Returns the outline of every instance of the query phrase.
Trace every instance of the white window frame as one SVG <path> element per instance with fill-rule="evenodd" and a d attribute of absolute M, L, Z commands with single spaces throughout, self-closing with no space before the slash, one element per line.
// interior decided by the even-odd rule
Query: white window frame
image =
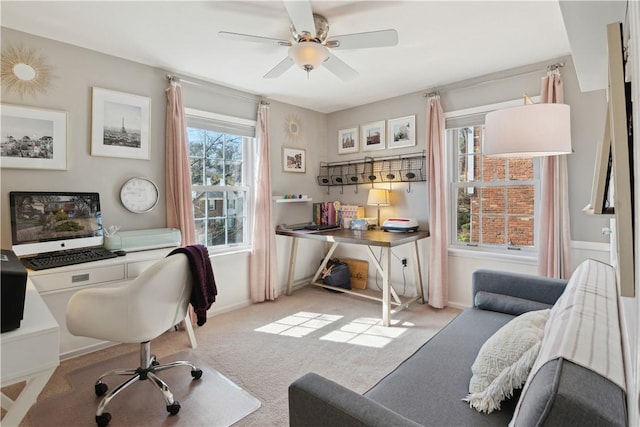
<path fill-rule="evenodd" d="M 243 136 L 243 164 L 242 177 L 244 185 L 239 186 L 215 185 L 192 185 L 192 192 L 228 192 L 241 191 L 245 192 L 246 196 L 244 203 L 246 211 L 246 222 L 243 228 L 243 243 L 235 243 L 223 245 L 208 246 L 209 253 L 217 254 L 251 249 L 252 244 L 251 239 L 253 224 L 253 215 L 255 195 L 254 188 L 254 178 L 253 174 L 255 157 L 254 158 L 255 144 L 255 138 Z M 190 108 L 185 108 L 185 114 L 187 121 L 190 116 L 195 118 L 226 122 L 243 126 L 256 127 L 257 122 L 253 120 L 244 119 L 201 110 Z"/>
<path fill-rule="evenodd" d="M 538 245 L 537 228 L 539 224 L 540 184 L 540 158 L 534 158 L 534 181 L 519 181 L 517 185 L 534 185 L 534 210 L 533 214 L 534 222 L 534 247 L 507 246 L 509 245 L 470 244 L 457 241 L 457 189 L 461 187 L 479 187 L 473 182 L 461 185 L 456 179 L 458 156 L 456 147 L 448 142 L 448 129 L 445 124 L 444 137 L 446 148 L 447 180 L 448 188 L 447 195 L 449 246 L 449 250 L 465 250 L 489 253 L 495 253 L 516 256 L 535 256 Z M 514 107 L 523 105 L 523 99 L 514 100 L 453 111 L 444 113 L 444 120 L 474 115 L 485 114 L 500 109 Z M 497 186 L 504 187 L 503 182 L 494 184 L 486 182 L 481 187 Z M 539 102 L 539 96 L 532 97 L 533 102 Z"/>

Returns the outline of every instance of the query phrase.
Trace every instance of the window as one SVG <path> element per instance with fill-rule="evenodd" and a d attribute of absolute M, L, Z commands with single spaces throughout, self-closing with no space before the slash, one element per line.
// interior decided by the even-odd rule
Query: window
<path fill-rule="evenodd" d="M 221 249 L 250 243 L 250 223 L 251 187 L 250 164 L 255 132 L 255 122 L 189 109 L 186 109 L 187 117 L 187 136 L 189 147 L 189 156 L 192 180 L 192 195 L 197 242 L 210 248 Z"/>
<path fill-rule="evenodd" d="M 537 219 L 536 207 L 539 191 L 539 161 L 534 158 L 512 158 L 490 157 L 482 155 L 482 141 L 484 137 L 484 113 L 462 118 L 447 118 L 446 134 L 450 165 L 450 183 L 451 241 L 454 246 L 468 246 L 490 249 L 532 250 L 535 246 L 535 230 Z"/>

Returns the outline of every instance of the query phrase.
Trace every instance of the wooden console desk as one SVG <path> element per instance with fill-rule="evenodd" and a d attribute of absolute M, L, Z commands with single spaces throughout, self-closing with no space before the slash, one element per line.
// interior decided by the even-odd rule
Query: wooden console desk
<path fill-rule="evenodd" d="M 311 280 L 310 284 L 336 290 L 382 302 L 382 319 L 384 326 L 390 326 L 391 310 L 392 305 L 397 306 L 397 310 L 401 310 L 414 301 L 424 302 L 421 266 L 417 243 L 418 241 L 429 237 L 429 231 L 419 231 L 407 233 L 386 232 L 381 230 L 373 230 L 359 231 L 344 229 L 337 229 L 320 232 L 293 231 L 278 229 L 275 234 L 292 237 L 292 241 L 287 284 L 287 296 L 291 293 L 295 268 L 298 243 L 298 239 L 308 239 L 332 243 L 321 264 Z M 363 245 L 367 247 L 367 252 L 373 264 L 382 277 L 382 298 L 378 298 L 358 292 L 332 287 L 318 281 L 319 276 L 339 244 L 348 244 Z M 406 244 L 413 244 L 414 249 L 412 253 L 415 272 L 417 296 L 407 301 L 402 302 L 390 283 L 390 271 L 391 265 L 390 248 Z M 383 247 L 384 255 L 379 263 L 373 251 L 373 247 Z"/>
<path fill-rule="evenodd" d="M 56 368 L 59 364 L 59 326 L 31 281 L 28 279 L 25 300 L 24 315 L 19 328 L 0 334 L 1 354 L 1 368 L 0 375 L 2 387 L 21 382 L 26 380 L 26 384 L 15 401 L 1 393 L 1 405 L 7 412 L 1 421 L 1 425 L 12 426 L 17 426 L 34 403 Z"/>

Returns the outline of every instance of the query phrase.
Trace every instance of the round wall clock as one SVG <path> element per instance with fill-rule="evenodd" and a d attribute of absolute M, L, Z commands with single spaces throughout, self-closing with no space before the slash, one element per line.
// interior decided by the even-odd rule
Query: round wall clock
<path fill-rule="evenodd" d="M 126 209 L 134 213 L 144 213 L 150 211 L 157 205 L 159 197 L 159 191 L 156 185 L 149 179 L 140 177 L 134 177 L 125 182 L 120 191 L 120 198 L 121 202 Z"/>

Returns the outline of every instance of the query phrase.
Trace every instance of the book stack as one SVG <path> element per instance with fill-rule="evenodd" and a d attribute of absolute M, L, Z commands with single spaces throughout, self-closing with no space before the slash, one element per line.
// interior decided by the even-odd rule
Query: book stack
<path fill-rule="evenodd" d="M 341 219 L 340 208 L 340 201 L 328 201 L 330 202 L 313 203 L 312 208 L 312 218 L 314 223 L 318 225 L 336 225 L 340 224 Z"/>

